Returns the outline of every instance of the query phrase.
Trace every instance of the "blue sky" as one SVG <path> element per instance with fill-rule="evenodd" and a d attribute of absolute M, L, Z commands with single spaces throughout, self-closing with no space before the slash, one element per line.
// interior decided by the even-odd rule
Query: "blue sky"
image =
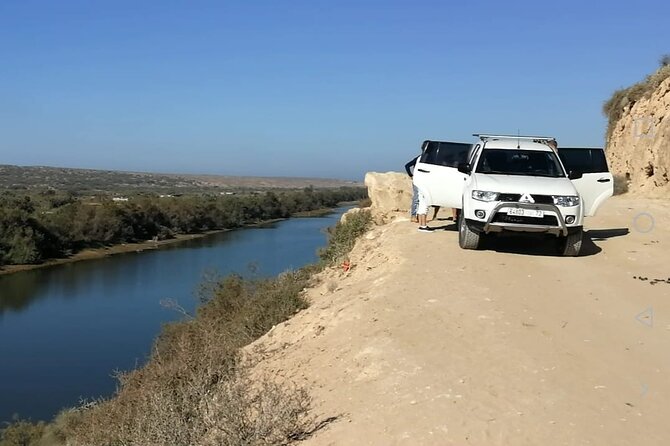
<path fill-rule="evenodd" d="M 424 139 L 471 140 L 470 134 L 477 131 L 556 135 L 562 145 L 602 145 L 605 125 L 600 106 L 613 90 L 634 83 L 656 69 L 660 54 L 670 53 L 670 2 L 652 1 L 622 2 L 497 2 L 300 0 L 268 1 L 61 1 L 1 0 L 0 11 L 0 164 L 47 165 L 145 171 L 247 175 L 312 176 L 361 179 L 366 171 L 400 170 Z"/>

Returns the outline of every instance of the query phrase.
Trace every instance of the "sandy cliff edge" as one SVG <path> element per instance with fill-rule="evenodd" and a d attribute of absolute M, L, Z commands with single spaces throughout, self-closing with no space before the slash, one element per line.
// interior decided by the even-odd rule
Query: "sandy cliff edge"
<path fill-rule="evenodd" d="M 322 273 L 316 286 L 305 291 L 312 305 L 249 347 L 265 357 L 260 367 L 267 372 L 306 385 L 313 395 L 316 415 L 340 418 L 306 441 L 305 445 L 446 445 L 629 444 L 664 445 L 670 437 L 670 425 L 666 422 L 670 398 L 670 324 L 670 286 L 668 272 L 670 230 L 640 218 L 651 214 L 658 223 L 670 217 L 666 201 L 622 197 L 612 198 L 590 222 L 586 255 L 576 258 L 554 257 L 535 242 L 500 243 L 485 251 L 460 251 L 452 222 L 441 219 L 431 224 L 444 230 L 421 234 L 404 216 L 374 228 L 360 240 L 350 255 L 353 267 L 348 273 L 337 267 Z"/>

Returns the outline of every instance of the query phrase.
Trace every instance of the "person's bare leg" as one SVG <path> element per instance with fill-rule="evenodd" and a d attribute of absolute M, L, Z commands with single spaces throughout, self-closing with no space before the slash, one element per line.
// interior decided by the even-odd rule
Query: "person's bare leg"
<path fill-rule="evenodd" d="M 458 216 L 458 210 L 456 208 L 452 208 L 452 215 L 453 221 L 456 221 Z"/>
<path fill-rule="evenodd" d="M 433 207 L 434 211 L 433 216 L 431 220 L 437 220 L 437 216 L 440 209 L 440 207 L 439 206 L 435 206 Z"/>
<path fill-rule="evenodd" d="M 419 214 L 418 217 L 419 226 L 422 227 L 426 227 L 427 225 L 427 215 L 425 214 Z"/>

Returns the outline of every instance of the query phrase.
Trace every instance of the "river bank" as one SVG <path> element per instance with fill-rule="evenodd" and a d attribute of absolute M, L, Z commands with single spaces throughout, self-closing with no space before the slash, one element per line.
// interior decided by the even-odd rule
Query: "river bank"
<path fill-rule="evenodd" d="M 238 228 L 221 229 L 191 234 L 177 234 L 174 238 L 156 241 L 149 240 L 142 242 L 126 243 L 99 248 L 87 248 L 68 257 L 51 259 L 39 264 L 7 265 L 0 267 L 0 276 L 26 271 L 83 261 L 99 259 L 119 254 L 159 249 L 181 243 L 239 229 L 258 227 L 279 222 L 292 218 L 300 218 L 321 217 L 334 212 L 334 208 L 323 208 L 310 211 L 298 212 L 287 218 L 269 220 L 243 225 Z M 338 206 L 352 205 L 356 202 L 342 202 Z"/>
<path fill-rule="evenodd" d="M 219 233 L 184 241 L 177 245 L 112 256 L 88 262 L 81 262 L 0 276 L 0 338 L 12 341 L 0 343 L 0 356 L 6 359 L 0 370 L 0 425 L 17 413 L 22 419 L 49 420 L 62 408 L 75 406 L 81 397 L 92 399 L 112 395 L 118 383 L 111 376 L 113 370 L 131 370 L 145 362 L 163 325 L 182 319 L 175 304 L 192 315 L 200 305 L 205 286 L 231 274 L 251 278 L 269 278 L 319 261 L 318 251 L 326 246 L 328 235 L 326 229 L 334 226 L 348 207 L 344 207 L 320 218 L 292 218 L 266 225 Z"/>
<path fill-rule="evenodd" d="M 222 234 L 209 241 L 191 242 L 183 249 L 169 249 L 46 271 L 28 274 L 32 283 L 49 285 L 54 292 L 50 302 L 39 296 L 30 309 L 45 314 L 41 321 L 57 321 L 60 327 L 48 327 L 52 340 L 65 326 L 64 350 L 53 357 L 68 370 L 60 370 L 63 382 L 44 381 L 50 389 L 34 387 L 51 367 L 22 367 L 20 360 L 10 362 L 10 370 L 0 369 L 0 389 L 5 407 L 33 420 L 49 420 L 49 414 L 60 413 L 49 425 L 39 422 L 16 422 L 0 430 L 0 438 L 31 438 L 22 444 L 33 446 L 61 444 L 239 444 L 237 436 L 249 439 L 238 427 L 238 421 L 266 438 L 281 437 L 283 443 L 313 431 L 307 390 L 269 379 L 250 379 L 249 363 L 240 356 L 237 350 L 308 305 L 301 295 L 316 273 L 336 260 L 334 255 L 344 255 L 369 222 L 369 216 L 359 211 L 343 225 L 336 225 L 345 209 L 322 218 L 289 219 L 267 229 L 259 228 Z M 18 341 L 0 345 L 2 356 L 19 358 L 22 351 L 41 358 L 42 322 L 27 323 L 24 310 L 9 312 L 2 337 Z M 204 265 L 217 265 L 223 275 L 204 290 L 206 294 L 197 293 L 199 311 L 186 310 L 195 317 L 184 319 L 164 314 L 152 324 L 147 318 L 159 316 L 156 298 L 185 296 Z M 161 332 L 153 346 L 148 361 L 132 360 L 148 350 L 149 340 L 135 340 L 138 329 L 154 337 Z M 253 259 L 260 259 L 262 275 L 244 276 L 236 273 Z M 57 412 L 60 408 L 78 406 L 76 395 L 103 395 L 96 402 L 77 409 Z M 45 276 L 57 273 L 64 276 L 81 269 L 82 280 L 62 276 L 58 283 Z M 87 385 L 87 381 L 97 376 L 111 382 L 113 388 Z M 76 386 L 76 392 L 66 398 L 53 395 L 52 389 L 63 390 Z M 109 380 L 109 370 L 124 370 L 120 383 Z M 256 410 L 240 410 L 259 405 L 269 408 L 268 417 Z M 75 358 L 86 352 L 87 364 L 77 368 Z M 107 360 L 115 353 L 126 358 L 123 362 Z M 198 259 L 203 256 L 220 258 L 224 263 Z M 13 319 L 21 331 L 10 331 Z M 253 389 L 262 389 L 256 400 Z M 214 436 L 218 441 L 206 441 Z"/>

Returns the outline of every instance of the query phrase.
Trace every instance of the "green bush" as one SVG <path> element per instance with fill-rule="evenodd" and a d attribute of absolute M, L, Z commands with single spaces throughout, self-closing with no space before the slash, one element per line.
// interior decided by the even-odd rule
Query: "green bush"
<path fill-rule="evenodd" d="M 155 238 L 161 239 L 173 238 L 175 234 L 198 233 L 211 230 L 232 229 L 248 224 L 288 217 L 300 212 L 335 207 L 338 203 L 357 200 L 367 196 L 364 188 L 341 187 L 343 188 L 318 190 L 311 188 L 255 194 L 224 196 L 199 195 L 178 197 L 136 196 L 127 202 L 114 202 L 107 196 L 76 199 L 70 196 L 60 199 L 58 195 L 45 193 L 30 196 L 13 193 L 0 194 L 0 264 L 32 264 L 87 248 L 93 248 L 131 242 L 141 242 Z"/>

